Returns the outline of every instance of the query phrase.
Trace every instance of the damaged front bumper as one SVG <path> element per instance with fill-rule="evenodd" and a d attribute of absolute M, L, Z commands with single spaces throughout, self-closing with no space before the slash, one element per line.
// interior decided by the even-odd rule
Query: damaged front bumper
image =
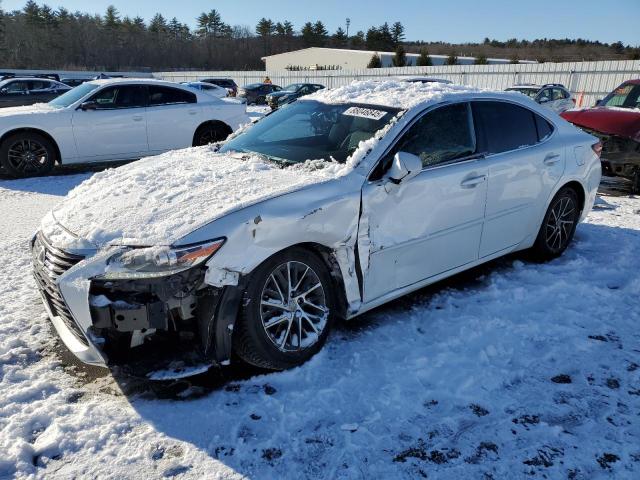
<path fill-rule="evenodd" d="M 69 252 L 55 247 L 39 232 L 32 241 L 33 270 L 47 313 L 60 337 L 69 350 L 84 363 L 102 366 L 121 366 L 137 374 L 166 369 L 170 365 L 182 365 L 187 372 L 190 366 L 224 364 L 230 359 L 232 330 L 240 300 L 239 286 L 213 287 L 205 283 L 205 267 L 197 267 L 164 277 L 136 279 L 101 280 L 100 275 L 106 270 L 108 258 L 115 253 Z"/>

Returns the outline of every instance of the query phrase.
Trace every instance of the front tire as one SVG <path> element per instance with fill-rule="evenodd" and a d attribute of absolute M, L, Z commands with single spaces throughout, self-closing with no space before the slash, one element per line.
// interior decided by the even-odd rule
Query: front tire
<path fill-rule="evenodd" d="M 550 260 L 559 256 L 564 252 L 573 238 L 580 214 L 580 208 L 577 194 L 571 187 L 564 187 L 553 198 L 546 212 L 532 251 L 536 259 L 543 261 Z"/>
<path fill-rule="evenodd" d="M 242 309 L 234 330 L 234 349 L 243 360 L 255 366 L 276 370 L 281 370 L 301 365 L 318 352 L 326 341 L 333 321 L 334 304 L 331 279 L 323 260 L 311 252 L 297 247 L 273 256 L 252 272 L 246 291 Z"/>
<path fill-rule="evenodd" d="M 50 140 L 44 136 L 35 132 L 20 132 L 11 135 L 6 138 L 0 147 L 0 162 L 5 170 L 10 176 L 18 178 L 45 175 L 51 171 L 55 163 L 56 151 L 54 146 Z"/>

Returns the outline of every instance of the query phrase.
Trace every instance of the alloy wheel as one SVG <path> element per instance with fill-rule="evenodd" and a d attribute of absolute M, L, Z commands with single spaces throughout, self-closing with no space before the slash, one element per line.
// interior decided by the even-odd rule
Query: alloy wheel
<path fill-rule="evenodd" d="M 545 239 L 548 247 L 553 251 L 558 251 L 564 248 L 570 238 L 575 223 L 576 211 L 576 205 L 574 200 L 569 196 L 559 198 L 549 213 L 546 225 Z"/>
<path fill-rule="evenodd" d="M 8 162 L 15 170 L 25 174 L 36 173 L 42 169 L 47 165 L 49 158 L 49 154 L 45 146 L 35 140 L 27 139 L 21 139 L 10 146 L 8 150 Z"/>
<path fill-rule="evenodd" d="M 289 261 L 276 267 L 267 278 L 262 290 L 260 309 L 261 322 L 265 332 L 270 341 L 282 352 L 289 352 L 302 350 L 311 347 L 317 343 L 327 325 L 329 313 L 324 289 L 317 273 L 309 266 L 304 263 L 296 261 Z"/>

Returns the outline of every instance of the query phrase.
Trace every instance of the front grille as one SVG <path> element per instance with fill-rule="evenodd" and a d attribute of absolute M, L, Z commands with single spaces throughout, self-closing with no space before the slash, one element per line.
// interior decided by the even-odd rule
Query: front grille
<path fill-rule="evenodd" d="M 32 245 L 32 257 L 34 272 L 34 276 L 39 288 L 53 315 L 59 317 L 79 341 L 86 345 L 87 341 L 82 331 L 75 321 L 62 296 L 56 281 L 59 276 L 84 259 L 82 255 L 76 255 L 54 248 L 47 242 L 42 234 L 38 233 Z"/>

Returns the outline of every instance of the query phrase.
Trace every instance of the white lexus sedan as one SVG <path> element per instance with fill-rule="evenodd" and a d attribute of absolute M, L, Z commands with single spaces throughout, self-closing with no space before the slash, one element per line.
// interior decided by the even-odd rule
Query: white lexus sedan
<path fill-rule="evenodd" d="M 313 94 L 269 115 L 228 140 L 218 151 L 212 146 L 173 152 L 95 175 L 71 192 L 66 200 L 44 219 L 32 245 L 34 269 L 46 310 L 64 343 L 84 362 L 101 365 L 181 358 L 182 373 L 229 362 L 233 352 L 249 363 L 271 369 L 283 369 L 301 364 L 321 349 L 335 319 L 349 319 L 407 293 L 510 252 L 528 249 L 542 260 L 560 256 L 570 243 L 577 225 L 592 208 L 601 176 L 598 140 L 519 94 L 482 91 L 456 85 L 367 81 Z"/>
<path fill-rule="evenodd" d="M 148 79 L 109 79 L 90 81 L 82 84 L 48 103 L 0 110 L 0 164 L 9 175 L 16 177 L 43 175 L 50 171 L 56 163 L 65 165 L 72 164 L 129 160 L 177 149 L 223 140 L 241 125 L 249 122 L 244 105 L 237 101 L 218 99 L 201 91 L 171 82 Z"/>

